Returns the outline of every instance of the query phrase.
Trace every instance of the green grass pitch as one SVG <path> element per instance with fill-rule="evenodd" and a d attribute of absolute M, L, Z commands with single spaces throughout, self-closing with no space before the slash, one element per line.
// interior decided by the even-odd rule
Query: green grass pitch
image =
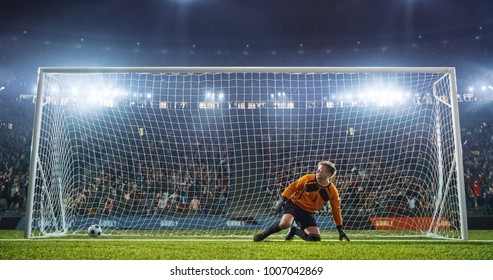
<path fill-rule="evenodd" d="M 22 231 L 0 230 L 0 260 L 83 260 L 87 259 L 100 260 L 295 260 L 299 259 L 312 260 L 493 260 L 493 231 L 485 231 L 471 230 L 469 241 L 441 240 L 431 239 L 365 238 L 353 236 L 350 242 L 342 242 L 336 239 L 325 238 L 320 242 L 312 243 L 299 240 L 285 241 L 280 237 L 272 237 L 260 242 L 253 242 L 251 238 L 246 239 L 230 238 L 191 238 L 187 239 L 153 238 L 126 238 L 110 236 L 103 236 L 99 238 L 90 238 L 85 236 L 33 239 L 24 239 Z"/>

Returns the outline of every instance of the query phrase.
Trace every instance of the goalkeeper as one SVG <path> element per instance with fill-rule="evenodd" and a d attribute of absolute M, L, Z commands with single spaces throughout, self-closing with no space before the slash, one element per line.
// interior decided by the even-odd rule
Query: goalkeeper
<path fill-rule="evenodd" d="M 289 228 L 286 240 L 292 240 L 294 236 L 298 236 L 304 240 L 309 241 L 321 241 L 320 232 L 313 213 L 319 210 L 328 202 L 331 204 L 333 219 L 338 231 L 339 236 L 339 240 L 350 240 L 342 228 L 343 225 L 340 207 L 340 199 L 338 191 L 330 179 L 335 175 L 336 171 L 335 165 L 329 161 L 324 161 L 319 163 L 315 174 L 308 174 L 303 176 L 296 181 L 290 184 L 284 191 L 281 198 L 274 206 L 274 210 L 278 212 L 285 211 L 280 221 L 275 223 L 260 233 L 254 235 L 253 240 L 257 242 L 265 239 L 270 235 L 278 232 L 284 229 Z M 300 228 L 291 225 L 296 221 Z"/>

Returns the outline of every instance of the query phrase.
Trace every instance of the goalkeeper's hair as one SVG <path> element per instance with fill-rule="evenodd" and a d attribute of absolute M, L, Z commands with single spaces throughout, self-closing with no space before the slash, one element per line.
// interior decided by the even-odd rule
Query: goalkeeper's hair
<path fill-rule="evenodd" d="M 328 168 L 332 175 L 330 176 L 334 176 L 335 175 L 337 171 L 334 163 L 329 161 L 322 161 L 321 163 L 320 161 L 318 165 L 320 165 L 324 166 Z"/>

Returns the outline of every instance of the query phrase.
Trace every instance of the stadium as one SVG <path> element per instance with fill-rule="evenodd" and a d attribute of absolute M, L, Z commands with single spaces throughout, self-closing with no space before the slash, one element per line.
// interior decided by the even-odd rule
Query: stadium
<path fill-rule="evenodd" d="M 388 1 L 358 4 L 367 8 L 316 1 L 312 5 L 289 0 L 246 4 L 229 2 L 219 9 L 215 0 L 169 0 L 143 4 L 130 1 L 49 5 L 58 16 L 48 20 L 51 11 L 39 3 L 7 3 L 13 14 L 0 17 L 0 26 L 8 27 L 1 45 L 0 77 L 0 260 L 38 260 L 26 274 L 56 270 L 63 276 L 79 271 L 69 264 L 53 267 L 49 260 L 116 260 L 115 278 L 141 277 L 124 260 L 156 260 L 160 262 L 138 262 L 147 273 L 175 277 L 206 275 L 247 277 L 340 276 L 330 268 L 337 263 L 342 273 L 367 278 L 369 270 L 386 271 L 384 279 L 409 271 L 416 264 L 403 262 L 354 262 L 361 269 L 353 269 L 351 260 L 417 260 L 424 269 L 441 271 L 444 276 L 468 275 L 468 267 L 426 260 L 460 260 L 491 261 L 493 233 L 492 109 L 490 57 L 490 3 L 481 1 L 437 9 L 434 3 L 411 1 L 394 5 Z M 263 241 L 253 237 L 278 223 L 282 216 L 277 206 L 286 187 L 306 174 L 315 174 L 320 161 L 334 162 L 337 172 L 327 183 L 337 189 L 341 205 L 327 203 L 312 214 L 320 234 L 306 243 L 302 235 L 286 238 L 291 229 L 282 229 Z M 94 271 L 107 271 L 103 263 L 91 261 Z M 387 11 L 376 17 L 367 11 Z M 335 218 L 340 211 L 342 226 Z M 303 220 L 292 225 L 301 228 Z"/>
<path fill-rule="evenodd" d="M 460 130 L 456 127 L 458 106 L 454 69 L 440 68 L 202 68 L 98 68 L 40 69 L 40 90 L 36 102 L 30 174 L 38 174 L 27 183 L 26 216 L 19 224 L 27 238 L 54 237 L 87 238 L 86 229 L 93 224 L 99 224 L 103 230 L 102 238 L 228 239 L 250 241 L 252 234 L 280 218 L 271 208 L 286 185 L 304 174 L 311 173 L 320 159 L 334 159 L 338 172 L 333 181 L 339 188 L 344 226 L 354 239 L 468 240 L 467 205 L 465 180 L 473 174 L 457 160 L 462 153 Z M 335 239 L 335 225 L 332 220 L 330 205 L 315 213 L 324 239 Z M 480 203 L 486 209 L 486 199 Z"/>

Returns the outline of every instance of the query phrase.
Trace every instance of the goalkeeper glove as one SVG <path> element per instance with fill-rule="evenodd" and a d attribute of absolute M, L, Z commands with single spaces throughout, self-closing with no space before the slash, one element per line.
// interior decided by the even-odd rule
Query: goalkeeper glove
<path fill-rule="evenodd" d="M 281 213 L 279 212 L 283 211 L 285 204 L 287 200 L 287 198 L 282 196 L 281 198 L 277 200 L 273 207 L 273 211 L 277 213 Z"/>
<path fill-rule="evenodd" d="M 342 241 L 344 237 L 347 241 L 350 241 L 345 232 L 343 231 L 342 226 L 343 225 L 339 225 L 338 227 L 337 225 L 337 228 L 339 236 L 339 240 Z"/>

